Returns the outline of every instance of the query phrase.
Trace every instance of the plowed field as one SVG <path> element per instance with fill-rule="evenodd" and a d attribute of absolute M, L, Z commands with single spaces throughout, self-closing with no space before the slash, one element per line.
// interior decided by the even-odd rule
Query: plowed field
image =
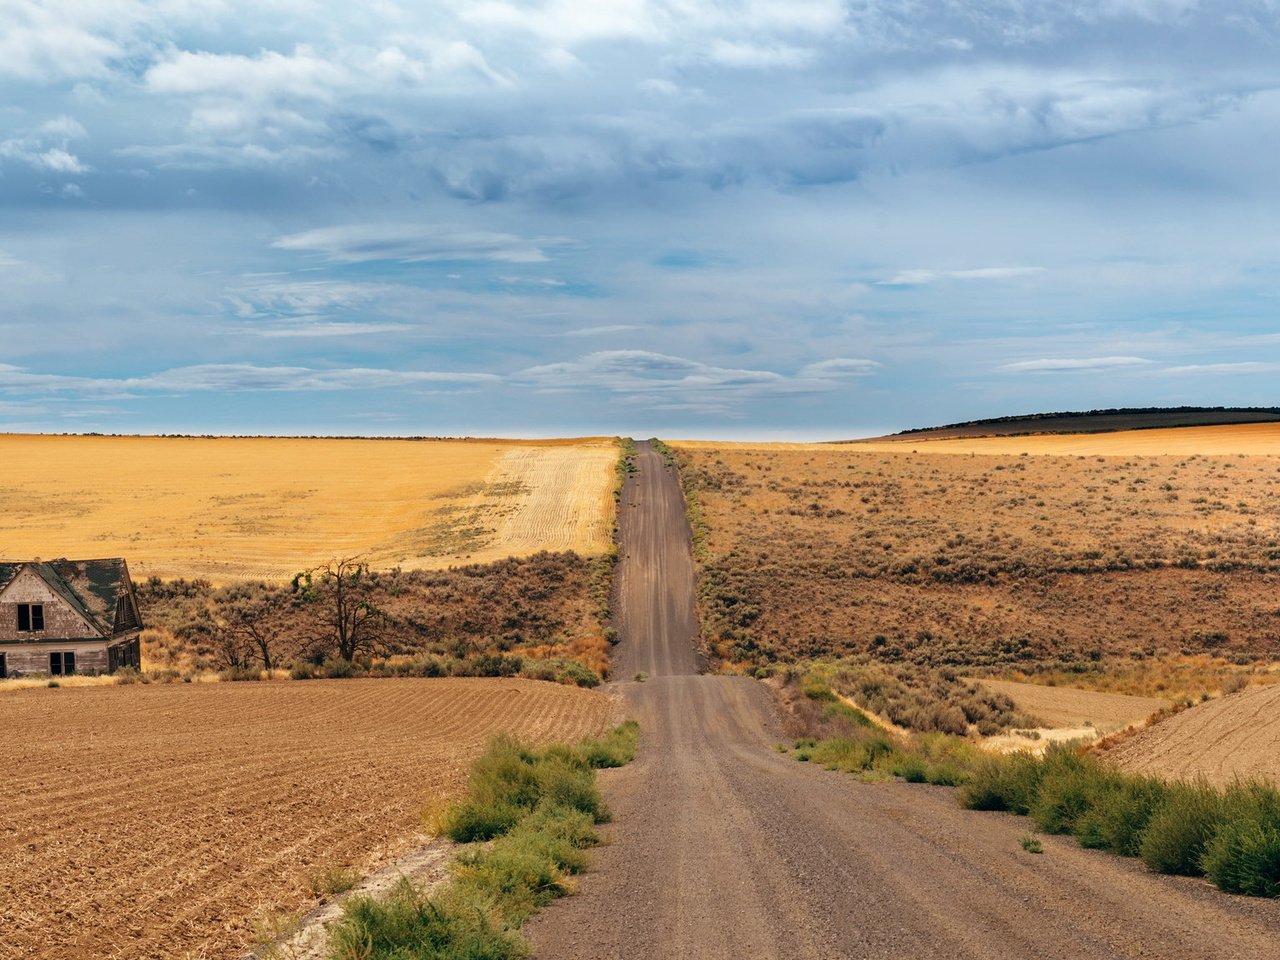
<path fill-rule="evenodd" d="M 1280 687 L 1265 685 L 1198 705 L 1121 742 L 1108 753 L 1108 757 L 1128 770 L 1171 778 L 1193 778 L 1201 776 L 1221 787 L 1237 777 L 1248 778 L 1260 777 L 1280 782 Z"/>
<path fill-rule="evenodd" d="M 203 577 L 219 583 L 243 579 L 282 579 L 336 556 L 364 555 L 374 566 L 430 569 L 559 549 L 594 555 L 608 549 L 612 531 L 612 486 L 618 449 L 612 440 L 542 441 L 441 441 L 236 438 L 83 437 L 0 435 L 0 501 L 0 556 L 12 558 L 125 556 L 134 576 Z"/>
<path fill-rule="evenodd" d="M 469 764 L 491 734 L 505 729 L 538 741 L 574 739 L 601 731 L 611 719 L 611 701 L 599 693 L 531 681 L 451 679 L 318 681 L 274 684 L 205 684 L 18 691 L 0 698 L 0 790 L 5 810 L 0 822 L 0 957 L 5 960 L 199 957 L 213 959 L 241 956 L 259 918 L 310 907 L 309 879 L 327 867 L 347 864 L 366 872 L 412 847 L 424 803 L 461 791 Z"/>

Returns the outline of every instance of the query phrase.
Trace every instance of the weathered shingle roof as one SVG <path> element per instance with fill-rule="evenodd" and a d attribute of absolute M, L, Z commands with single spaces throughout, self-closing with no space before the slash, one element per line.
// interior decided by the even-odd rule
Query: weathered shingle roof
<path fill-rule="evenodd" d="M 133 603 L 126 561 L 122 558 L 78 560 L 57 559 L 50 561 L 0 561 L 0 591 L 24 568 L 29 568 L 47 582 L 49 587 L 92 624 L 103 636 L 110 637 L 116 632 L 118 607 L 122 597 L 127 598 L 131 609 Z"/>

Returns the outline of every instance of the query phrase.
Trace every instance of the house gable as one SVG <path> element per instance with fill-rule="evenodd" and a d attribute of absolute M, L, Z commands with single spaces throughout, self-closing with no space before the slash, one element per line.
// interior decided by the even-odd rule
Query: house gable
<path fill-rule="evenodd" d="M 100 639 L 108 635 L 81 604 L 77 602 L 65 585 L 54 585 L 39 563 L 17 564 L 17 570 L 6 570 L 7 578 L 0 590 L 0 642 L 35 642 L 60 639 Z M 20 604 L 38 604 L 43 606 L 44 629 L 40 631 L 18 631 L 18 609 Z"/>

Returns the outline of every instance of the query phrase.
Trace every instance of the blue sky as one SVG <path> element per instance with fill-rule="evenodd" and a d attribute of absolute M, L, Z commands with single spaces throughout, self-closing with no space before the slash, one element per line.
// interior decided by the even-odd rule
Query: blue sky
<path fill-rule="evenodd" d="M 322 3 L 305 0 L 10 0 L 0 6 L 0 429 L 56 431 L 547 435 L 616 432 L 676 436 L 843 437 L 980 416 L 1117 405 L 1280 404 L 1280 3 L 1167 0 L 936 2 L 932 0 L 592 0 Z"/>

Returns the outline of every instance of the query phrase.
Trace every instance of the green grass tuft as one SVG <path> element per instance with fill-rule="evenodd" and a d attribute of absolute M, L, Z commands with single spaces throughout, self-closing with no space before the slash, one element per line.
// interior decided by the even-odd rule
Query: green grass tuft
<path fill-rule="evenodd" d="M 441 893 L 428 896 L 404 880 L 383 900 L 359 896 L 348 903 L 330 941 L 330 960 L 507 960 L 527 956 L 529 947 L 518 935 L 519 926 L 542 906 L 571 891 L 571 877 L 587 868 L 586 850 L 600 842 L 594 827 L 610 817 L 595 781 L 595 769 L 629 763 L 636 750 L 638 726 L 630 720 L 599 739 L 536 749 L 508 736 L 496 736 L 473 766 L 468 797 L 451 808 L 444 818 L 444 833 L 457 842 L 474 844 L 460 853 L 452 866 L 452 878 Z"/>

